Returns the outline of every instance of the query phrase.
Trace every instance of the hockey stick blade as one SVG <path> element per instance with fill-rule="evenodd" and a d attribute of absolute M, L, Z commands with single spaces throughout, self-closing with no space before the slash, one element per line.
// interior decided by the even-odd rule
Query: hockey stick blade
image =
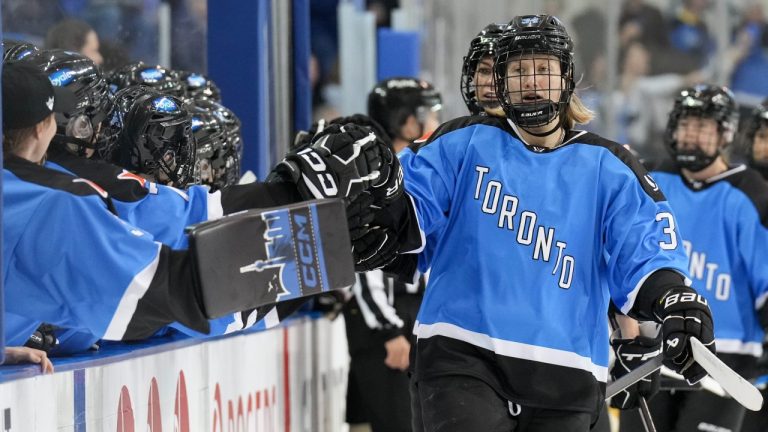
<path fill-rule="evenodd" d="M 763 399 L 759 390 L 721 361 L 717 356 L 707 349 L 701 341 L 694 337 L 690 337 L 694 360 L 732 397 L 743 406 L 752 411 L 759 411 L 763 403 Z"/>
<path fill-rule="evenodd" d="M 657 355 L 639 367 L 622 377 L 608 385 L 606 389 L 606 399 L 612 397 L 643 378 L 661 368 L 663 359 L 663 355 Z"/>

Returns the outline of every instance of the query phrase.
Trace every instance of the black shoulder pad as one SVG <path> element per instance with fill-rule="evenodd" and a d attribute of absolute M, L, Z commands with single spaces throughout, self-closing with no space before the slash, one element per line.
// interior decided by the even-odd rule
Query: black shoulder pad
<path fill-rule="evenodd" d="M 118 166 L 102 161 L 97 161 L 75 156 L 63 151 L 49 152 L 49 160 L 65 168 L 78 176 L 92 181 L 98 184 L 108 192 L 114 199 L 124 202 L 134 202 L 142 199 L 149 193 L 144 184 L 149 181 Z"/>
<path fill-rule="evenodd" d="M 456 130 L 474 125 L 483 124 L 500 128 L 511 132 L 511 129 L 504 118 L 476 115 L 478 116 L 466 116 L 457 118 L 444 123 L 430 135 L 425 139 L 420 139 L 414 142 L 411 148 L 414 152 L 418 152 L 422 148 L 428 145 L 433 141 L 443 135 Z"/>
<path fill-rule="evenodd" d="M 36 184 L 40 186 L 63 191 L 78 196 L 83 196 L 96 195 L 100 197 L 110 212 L 117 214 L 108 191 L 104 190 L 100 185 L 92 181 L 48 168 L 26 160 L 13 155 L 6 155 L 4 158 L 4 169 L 10 171 L 20 179 L 26 182 Z"/>
<path fill-rule="evenodd" d="M 764 227 L 768 228 L 768 182 L 765 181 L 759 172 L 751 168 L 746 168 L 745 170 L 722 179 L 728 182 L 734 187 L 740 190 L 747 196 L 758 212 L 761 222 Z"/>

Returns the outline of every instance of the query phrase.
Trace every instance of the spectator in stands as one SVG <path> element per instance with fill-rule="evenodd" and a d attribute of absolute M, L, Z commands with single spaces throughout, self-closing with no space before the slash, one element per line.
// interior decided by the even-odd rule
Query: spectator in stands
<path fill-rule="evenodd" d="M 172 16 L 171 43 L 173 47 L 184 47 L 180 49 L 173 49 L 171 53 L 171 63 L 175 69 L 188 70 L 200 72 L 206 72 L 207 45 L 206 41 L 207 25 L 207 0 L 169 0 Z"/>
<path fill-rule="evenodd" d="M 619 37 L 621 48 L 625 51 L 632 42 L 640 42 L 647 48 L 650 56 L 650 73 L 653 74 L 666 72 L 664 63 L 669 55 L 670 47 L 666 23 L 661 11 L 656 7 L 649 4 L 644 0 L 624 0 L 619 21 Z"/>
<path fill-rule="evenodd" d="M 103 58 L 99 50 L 100 46 L 98 36 L 92 27 L 85 22 L 77 19 L 65 19 L 54 26 L 48 31 L 45 41 L 45 47 L 48 49 L 62 49 L 70 51 L 78 52 L 91 59 L 95 64 L 100 65 L 103 63 Z"/>
<path fill-rule="evenodd" d="M 5 347 L 5 359 L 2 364 L 34 363 L 40 365 L 43 373 L 53 373 L 54 369 L 52 362 L 48 358 L 46 352 L 28 347 Z"/>
<path fill-rule="evenodd" d="M 686 75 L 672 74 L 649 75 L 650 69 L 650 51 L 640 42 L 632 42 L 623 53 L 619 91 L 614 93 L 614 106 L 619 108 L 616 119 L 619 128 L 616 140 L 623 144 L 629 144 L 645 159 L 658 159 L 667 157 L 667 152 L 660 140 L 666 124 L 667 107 L 680 88 L 699 82 L 705 78 L 703 72 L 695 71 Z"/>
<path fill-rule="evenodd" d="M 669 72 L 687 73 L 704 67 L 716 48 L 715 42 L 704 20 L 704 15 L 710 4 L 709 0 L 683 0 L 681 6 L 670 23 L 669 36 L 674 55 L 674 61 L 668 61 Z"/>
<path fill-rule="evenodd" d="M 668 45 L 665 22 L 660 10 L 656 7 L 643 0 L 625 0 L 623 4 L 619 21 L 620 33 L 620 42 L 623 47 L 634 41 L 638 41 L 649 47 L 664 47 Z"/>
<path fill-rule="evenodd" d="M 2 0 L 2 23 L 3 37 L 9 39 L 14 39 L 26 41 L 38 45 L 42 45 L 47 30 L 57 22 L 63 18 L 62 11 L 55 7 L 51 7 L 51 0 Z"/>
<path fill-rule="evenodd" d="M 734 92 L 744 92 L 762 96 L 768 94 L 768 81 L 764 79 L 768 74 L 768 57 L 765 53 L 765 49 L 768 48 L 768 26 L 762 4 L 757 1 L 752 1 L 743 8 L 741 23 L 737 29 L 732 47 L 726 53 L 731 56 L 731 60 L 734 64 L 734 69 L 731 78 L 731 87 Z"/>
<path fill-rule="evenodd" d="M 126 49 L 119 44 L 109 41 L 103 41 L 100 45 L 100 51 L 103 58 L 102 69 L 106 72 L 114 71 L 132 62 L 132 61 Z"/>

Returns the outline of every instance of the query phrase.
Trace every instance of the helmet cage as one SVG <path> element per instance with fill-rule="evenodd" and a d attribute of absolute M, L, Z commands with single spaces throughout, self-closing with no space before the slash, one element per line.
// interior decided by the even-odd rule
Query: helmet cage
<path fill-rule="evenodd" d="M 682 90 L 676 99 L 667 124 L 665 139 L 669 152 L 678 165 L 693 172 L 701 171 L 713 163 L 721 153 L 733 140 L 738 122 L 738 113 L 733 95 L 728 88 L 708 85 L 698 85 L 694 87 Z M 718 132 L 718 138 L 722 138 L 723 144 L 718 147 L 713 154 L 709 154 L 699 148 L 691 149 L 679 149 L 675 136 L 680 120 L 689 117 L 695 117 L 716 120 Z"/>
<path fill-rule="evenodd" d="M 182 107 L 181 101 L 143 87 L 135 87 L 123 90 L 116 95 L 117 104 L 124 113 L 124 129 L 120 136 L 119 152 L 116 163 L 128 169 L 152 176 L 159 182 L 171 181 L 175 187 L 183 187 L 196 181 L 195 162 L 195 154 L 196 144 L 191 131 L 191 116 Z M 166 99 L 174 104 L 177 109 L 170 111 L 158 109 L 156 103 L 161 99 Z"/>
<path fill-rule="evenodd" d="M 563 26 L 556 17 L 544 15 L 515 17 L 500 40 L 494 67 L 497 96 L 506 116 L 519 126 L 525 129 L 543 127 L 559 117 L 558 124 L 549 131 L 542 133 L 531 133 L 538 136 L 546 136 L 560 128 L 565 120 L 565 114 L 575 87 L 574 79 L 573 42 Z M 553 59 L 559 63 L 559 73 L 554 74 L 550 63 Z M 534 61 L 529 71 L 523 64 L 523 59 Z M 517 90 L 510 89 L 508 84 L 517 80 Z M 547 88 L 538 88 L 545 75 Z"/>
<path fill-rule="evenodd" d="M 754 140 L 757 134 L 761 129 L 768 128 L 768 99 L 767 99 L 753 109 L 748 119 L 746 120 L 738 141 L 740 153 L 742 153 L 750 166 L 758 168 L 762 170 L 768 169 L 768 158 L 762 159 L 755 159 L 754 152 Z"/>
<path fill-rule="evenodd" d="M 485 108 L 495 108 L 499 106 L 497 99 L 493 104 L 482 103 L 477 96 L 478 92 L 477 86 L 475 82 L 475 78 L 478 65 L 485 57 L 495 57 L 499 39 L 506 26 L 501 24 L 490 24 L 483 29 L 471 42 L 468 54 L 463 59 L 462 71 L 460 83 L 460 88 L 462 97 L 470 112 L 474 115 L 482 113 Z"/>
<path fill-rule="evenodd" d="M 226 159 L 229 148 L 226 128 L 222 120 L 212 112 L 191 105 L 190 109 L 193 113 L 192 130 L 197 143 L 196 162 L 198 169 L 200 183 L 211 186 L 211 190 L 216 190 L 230 185 L 227 177 L 228 173 Z"/>

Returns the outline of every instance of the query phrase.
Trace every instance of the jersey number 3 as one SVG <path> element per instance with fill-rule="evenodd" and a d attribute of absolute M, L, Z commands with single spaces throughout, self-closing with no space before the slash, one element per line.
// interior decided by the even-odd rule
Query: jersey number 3
<path fill-rule="evenodd" d="M 667 226 L 663 228 L 663 233 L 669 237 L 669 241 L 660 241 L 659 244 L 662 249 L 667 250 L 671 250 L 676 249 L 677 245 L 678 245 L 677 236 L 675 229 L 675 221 L 671 213 L 667 212 L 662 212 L 657 214 L 655 219 L 658 223 L 666 220 Z"/>

